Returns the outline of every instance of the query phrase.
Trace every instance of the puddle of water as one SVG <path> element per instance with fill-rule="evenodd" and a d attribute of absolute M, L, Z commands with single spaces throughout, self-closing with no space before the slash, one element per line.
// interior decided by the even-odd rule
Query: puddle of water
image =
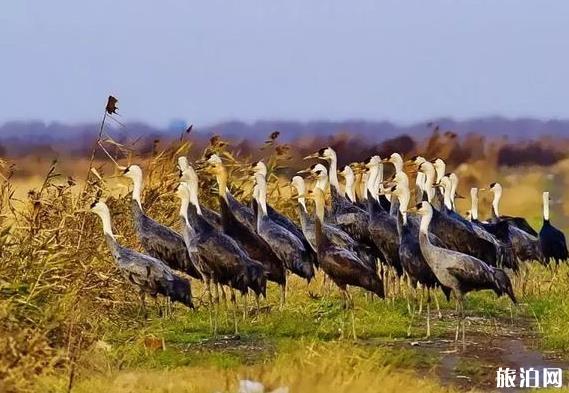
<path fill-rule="evenodd" d="M 496 372 L 500 366 L 516 370 L 532 367 L 540 371 L 544 368 L 560 368 L 565 371 L 569 370 L 569 362 L 562 360 L 560 355 L 553 352 L 542 353 L 538 349 L 539 337 L 534 333 L 531 321 L 522 319 L 516 320 L 514 324 L 509 320 L 501 320 L 476 317 L 467 319 L 466 344 L 466 350 L 462 351 L 462 342 L 454 343 L 454 334 L 450 338 L 450 328 L 448 336 L 438 339 L 418 341 L 412 339 L 382 344 L 391 346 L 415 350 L 420 353 L 439 356 L 440 360 L 437 366 L 432 370 L 422 370 L 423 374 L 436 374 L 443 384 L 453 386 L 463 390 L 469 390 L 476 389 L 486 391 L 496 391 Z M 500 392 L 508 392 L 527 391 L 527 389 L 499 389 Z M 453 319 L 444 317 L 445 321 L 436 323 L 447 323 Z"/>

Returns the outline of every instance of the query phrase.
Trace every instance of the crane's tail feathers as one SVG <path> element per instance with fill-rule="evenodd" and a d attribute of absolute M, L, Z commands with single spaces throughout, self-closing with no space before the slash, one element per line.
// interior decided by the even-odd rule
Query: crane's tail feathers
<path fill-rule="evenodd" d="M 257 262 L 254 262 L 247 265 L 246 271 L 247 281 L 248 287 L 252 289 L 255 294 L 260 295 L 266 298 L 267 272 L 261 264 Z"/>

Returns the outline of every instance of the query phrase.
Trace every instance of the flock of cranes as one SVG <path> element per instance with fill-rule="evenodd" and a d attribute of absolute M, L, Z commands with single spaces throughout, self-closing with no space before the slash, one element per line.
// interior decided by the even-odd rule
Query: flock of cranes
<path fill-rule="evenodd" d="M 145 294 L 155 297 L 159 294 L 193 308 L 190 277 L 203 281 L 209 297 L 212 328 L 217 331 L 217 306 L 221 298 L 226 299 L 225 288 L 229 288 L 237 331 L 237 311 L 236 292 L 242 293 L 245 304 L 243 310 L 247 312 L 247 294 L 253 293 L 259 308 L 259 296 L 266 296 L 267 280 L 280 286 L 280 307 L 285 304 L 288 274 L 296 275 L 310 283 L 318 269 L 341 290 L 347 310 L 354 307 L 348 287 L 358 287 L 383 299 L 390 285 L 397 287 L 405 280 L 410 287 L 427 289 L 427 336 L 430 335 L 430 292 L 440 289 L 449 301 L 451 292 L 456 300 L 459 317 L 456 329 L 456 340 L 461 326 L 464 346 L 464 297 L 469 291 L 492 290 L 498 296 L 507 295 L 514 304 L 517 300 L 508 274 L 518 274 L 521 264 L 533 261 L 544 263 L 567 261 L 569 257 L 564 234 L 549 222 L 549 193 L 543 192 L 543 226 L 538 234 L 523 217 L 500 216 L 501 185 L 493 182 L 486 191 L 493 192 L 492 217 L 486 222 L 478 218 L 478 194 L 485 189 L 471 188 L 471 208 L 466 219 L 456 211 L 458 176 L 446 172 L 445 162 L 439 158 L 432 162 L 418 155 L 407 162 L 414 168 L 411 173 L 404 172 L 404 159 L 396 152 L 384 160 L 375 155 L 362 163 L 354 163 L 338 170 L 338 160 L 334 149 L 327 147 L 305 158 L 320 161 L 290 179 L 297 202 L 298 225 L 269 204 L 267 198 L 267 168 L 261 160 L 250 166 L 254 183 L 250 205 L 243 204 L 232 195 L 228 188 L 228 173 L 220 157 L 211 153 L 198 163 L 204 174 L 215 177 L 218 187 L 219 213 L 200 204 L 198 175 L 185 157 L 179 157 L 180 181 L 176 194 L 180 201 L 181 234 L 147 216 L 142 205 L 143 173 L 138 165 L 130 165 L 123 174 L 132 180 L 132 214 L 137 235 L 145 254 L 120 246 L 113 234 L 109 209 L 103 201 L 96 201 L 90 209 L 101 217 L 105 239 L 122 274 L 140 292 L 143 310 Z M 395 166 L 395 175 L 384 180 L 383 167 L 388 164 Z M 314 214 L 308 209 L 307 200 L 314 200 Z M 410 182 L 410 174 L 417 176 L 412 193 Z M 311 191 L 301 174 L 313 180 Z M 344 187 L 340 186 L 339 175 L 344 178 Z M 328 191 L 330 204 L 327 208 Z"/>

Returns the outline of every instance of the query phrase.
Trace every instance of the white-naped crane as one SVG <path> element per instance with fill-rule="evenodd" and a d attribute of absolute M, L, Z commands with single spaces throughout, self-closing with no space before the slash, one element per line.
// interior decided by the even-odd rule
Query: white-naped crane
<path fill-rule="evenodd" d="M 569 254 L 564 233 L 552 225 L 550 221 L 550 195 L 547 191 L 543 193 L 543 222 L 539 234 L 539 238 L 546 263 L 549 263 L 552 259 L 557 265 L 561 262 L 566 262 L 569 258 Z"/>
<path fill-rule="evenodd" d="M 499 207 L 503 192 L 503 186 L 499 183 L 495 182 L 490 184 L 489 190 L 493 192 L 494 196 L 492 203 L 492 212 L 491 222 L 504 221 L 508 221 L 511 225 L 516 227 L 526 232 L 535 237 L 539 234 L 533 229 L 526 219 L 522 217 L 506 216 L 500 214 L 500 209 Z"/>
<path fill-rule="evenodd" d="M 382 159 L 378 156 L 373 156 L 367 161 L 366 165 L 369 169 L 368 188 L 368 213 L 369 217 L 368 224 L 368 230 L 375 245 L 381 252 L 387 265 L 394 269 L 398 278 L 402 276 L 403 272 L 399 255 L 399 237 L 397 231 L 397 219 L 390 214 L 390 210 L 381 205 L 380 201 L 379 188 L 382 182 L 378 182 L 378 178 L 382 179 Z"/>
<path fill-rule="evenodd" d="M 514 273 L 519 271 L 519 263 L 513 248 L 509 233 L 508 224 L 507 222 L 495 223 L 480 222 L 478 212 L 478 188 L 474 187 L 470 191 L 471 197 L 471 208 L 469 211 L 468 221 L 477 235 L 490 241 L 496 246 L 499 251 L 499 260 L 498 267 L 513 269 Z"/>
<path fill-rule="evenodd" d="M 266 273 L 261 263 L 250 258 L 238 245 L 234 240 L 213 226 L 202 216 L 198 196 L 198 190 L 192 182 L 181 182 L 177 190 L 177 195 L 181 201 L 180 213 L 183 222 L 191 236 L 186 237 L 189 241 L 188 249 L 193 250 L 199 254 L 200 263 L 204 272 L 214 283 L 229 286 L 231 290 L 231 301 L 233 305 L 234 325 L 235 333 L 238 334 L 237 313 L 237 305 L 235 290 L 239 291 L 243 296 L 244 302 L 244 318 L 247 314 L 247 295 L 250 288 L 255 294 L 258 306 L 259 295 L 266 296 Z M 217 333 L 217 314 L 216 316 L 213 331 Z"/>
<path fill-rule="evenodd" d="M 269 201 L 265 201 L 268 215 L 273 221 L 284 228 L 295 236 L 300 239 L 307 250 L 311 250 L 312 249 L 309 242 L 303 233 L 301 228 L 300 228 L 288 217 L 278 211 L 267 202 Z M 253 171 L 253 180 L 257 175 L 267 177 L 268 173 L 267 168 L 263 161 L 258 161 L 251 164 Z M 252 209 L 256 214 L 256 199 L 252 197 Z M 312 258 L 313 259 L 317 258 L 313 253 Z"/>
<path fill-rule="evenodd" d="M 468 221 L 445 213 L 437 209 L 433 209 L 431 232 L 435 234 L 443 243 L 447 248 L 476 257 L 493 266 L 497 266 L 498 256 L 494 244 L 482 238 L 478 237 Z M 419 171 L 425 172 L 425 194 L 429 203 L 432 201 L 435 196 L 433 183 L 436 175 L 433 164 L 425 160 L 419 167 Z M 442 207 L 444 210 L 444 201 Z"/>
<path fill-rule="evenodd" d="M 441 284 L 451 289 L 457 301 L 460 316 L 456 330 L 455 341 L 458 341 L 459 327 L 462 326 L 462 346 L 466 347 L 465 337 L 464 310 L 464 297 L 468 292 L 488 289 L 494 291 L 497 296 L 507 295 L 515 305 L 517 302 L 510 279 L 503 270 L 490 266 L 478 258 L 462 253 L 433 245 L 429 237 L 429 227 L 433 214 L 433 209 L 430 203 L 424 201 L 414 209 L 421 217 L 419 236 L 419 242 L 421 251 L 425 260 Z"/>
<path fill-rule="evenodd" d="M 397 230 L 399 237 L 399 255 L 402 267 L 408 280 L 408 285 L 416 291 L 419 285 L 427 290 L 427 326 L 426 337 L 430 337 L 430 313 L 431 291 L 440 287 L 448 302 L 450 298 L 450 289 L 442 285 L 438 280 L 429 266 L 426 262 L 421 252 L 418 238 L 419 228 L 419 222 L 416 216 L 408 214 L 408 207 L 411 197 L 407 175 L 403 171 L 395 174 L 394 181 L 397 184 L 390 189 L 391 194 L 399 199 L 399 208 L 397 216 Z M 409 297 L 407 297 L 408 310 L 412 318 L 408 328 L 408 335 L 410 335 L 414 316 L 409 301 Z M 442 246 L 440 241 L 434 234 L 428 233 L 432 243 L 438 246 Z M 435 303 L 440 319 L 442 316 L 437 296 L 435 294 Z M 421 294 L 421 299 L 419 307 L 419 314 L 421 314 L 423 294 Z"/>
<path fill-rule="evenodd" d="M 122 246 L 117 241 L 112 229 L 111 216 L 108 206 L 103 201 L 95 201 L 89 209 L 100 217 L 106 242 L 121 274 L 139 292 L 142 312 L 146 318 L 145 294 L 155 297 L 159 294 L 174 302 L 179 302 L 190 308 L 194 308 L 192 297 L 190 281 L 184 277 L 179 275 L 163 262 L 153 257 Z"/>
<path fill-rule="evenodd" d="M 202 216 L 211 224 L 220 229 L 222 225 L 222 221 L 220 213 L 217 212 L 204 206 L 201 206 Z M 190 165 L 186 157 L 181 155 L 178 159 L 178 167 L 180 171 L 180 176 L 182 176 L 183 172 L 188 169 L 191 168 L 191 170 L 195 175 L 195 171 Z"/>
<path fill-rule="evenodd" d="M 201 279 L 201 275 L 191 258 L 185 245 L 183 237 L 175 231 L 151 218 L 144 213 L 142 206 L 141 198 L 143 185 L 143 174 L 141 168 L 137 165 L 130 165 L 124 171 L 123 175 L 132 180 L 133 184 L 131 208 L 133 216 L 134 225 L 139 241 L 147 254 L 162 261 L 172 268 L 185 273 L 196 279 Z"/>
<path fill-rule="evenodd" d="M 218 192 L 220 197 L 223 198 L 234 215 L 242 224 L 247 226 L 252 231 L 256 231 L 256 224 L 254 210 L 240 202 L 232 195 L 227 186 L 228 182 L 228 173 L 220 157 L 214 153 L 208 153 L 206 156 L 206 165 L 208 165 L 208 171 L 214 174 L 216 178 L 218 186 Z"/>
<path fill-rule="evenodd" d="M 520 261 L 524 262 L 537 261 L 541 263 L 545 263 L 540 241 L 538 235 L 524 218 L 520 217 L 504 216 L 500 216 L 500 205 L 503 189 L 500 183 L 492 183 L 489 188 L 494 194 L 492 205 L 492 216 L 490 223 L 494 224 L 507 223 L 507 233 L 515 255 Z"/>
<path fill-rule="evenodd" d="M 377 273 L 377 271 L 369 268 L 358 256 L 355 252 L 340 247 L 336 245 L 326 236 L 326 232 L 323 230 L 324 218 L 324 193 L 320 188 L 316 187 L 313 192 L 313 196 L 316 204 L 316 216 L 315 223 L 317 254 L 319 265 L 325 273 L 340 289 L 345 299 L 345 306 L 351 310 L 352 322 L 352 331 L 354 339 L 356 339 L 355 323 L 353 312 L 353 300 L 348 291 L 348 286 L 354 286 L 363 288 L 382 298 L 384 297 L 384 291 L 383 284 Z"/>
<path fill-rule="evenodd" d="M 346 232 L 334 225 L 324 222 L 322 229 L 327 237 L 331 242 L 339 247 L 344 248 L 356 253 L 358 256 L 370 269 L 374 270 L 378 269 L 376 259 L 371 250 L 364 244 L 357 242 Z M 296 191 L 298 204 L 297 210 L 302 230 L 314 251 L 317 251 L 316 238 L 316 233 L 315 220 L 308 212 L 306 205 L 306 186 L 303 178 L 299 176 L 294 176 L 291 181 L 291 184 Z M 318 187 L 322 190 L 322 186 Z"/>
<path fill-rule="evenodd" d="M 256 191 L 254 195 L 257 205 L 256 219 L 257 223 L 257 232 L 269 245 L 274 252 L 285 265 L 286 269 L 298 276 L 305 279 L 309 282 L 314 278 L 316 261 L 315 260 L 313 251 L 308 244 L 307 246 L 296 236 L 284 227 L 275 222 L 268 214 L 266 199 L 267 188 L 265 176 L 261 174 L 256 174 L 255 179 Z"/>

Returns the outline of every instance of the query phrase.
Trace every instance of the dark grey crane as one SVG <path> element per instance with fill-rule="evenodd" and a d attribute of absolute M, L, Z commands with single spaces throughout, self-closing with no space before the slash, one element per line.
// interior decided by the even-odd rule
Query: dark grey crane
<path fill-rule="evenodd" d="M 487 240 L 493 243 L 497 249 L 499 254 L 499 261 L 498 267 L 513 269 L 514 273 L 519 271 L 519 264 L 513 248 L 509 234 L 508 226 L 507 222 L 492 224 L 479 221 L 478 216 L 478 189 L 474 187 L 470 191 L 471 197 L 470 224 L 478 236 Z"/>
<path fill-rule="evenodd" d="M 433 215 L 433 209 L 429 202 L 423 202 L 415 208 L 418 214 L 422 216 L 420 225 L 419 238 L 420 249 L 425 260 L 441 284 L 451 289 L 457 299 L 460 316 L 456 332 L 455 340 L 458 340 L 459 328 L 462 324 L 462 344 L 465 349 L 464 302 L 464 297 L 468 292 L 488 289 L 494 291 L 497 296 L 507 295 L 513 303 L 517 303 L 509 277 L 503 270 L 490 266 L 481 260 L 466 254 L 433 245 L 429 237 L 429 228 Z"/>
<path fill-rule="evenodd" d="M 538 235 L 523 217 L 501 216 L 499 206 L 503 190 L 501 184 L 497 183 L 492 183 L 489 188 L 494 194 L 492 205 L 492 218 L 490 221 L 491 224 L 503 224 L 495 228 L 489 225 L 485 225 L 491 232 L 495 229 L 498 238 L 508 235 L 509 241 L 511 243 L 515 255 L 519 260 L 528 262 L 533 261 L 545 262 Z M 507 225 L 507 231 L 502 230 L 504 225 Z"/>
<path fill-rule="evenodd" d="M 369 169 L 368 186 L 368 213 L 369 217 L 368 224 L 368 230 L 375 245 L 382 252 L 385 262 L 394 269 L 398 278 L 404 274 L 399 256 L 399 237 L 397 231 L 397 219 L 390 214 L 390 209 L 386 210 L 379 201 L 378 189 L 375 185 L 379 185 L 378 178 L 382 178 L 382 164 L 380 156 L 373 156 L 367 161 L 366 165 Z"/>
<path fill-rule="evenodd" d="M 181 200 L 180 212 L 182 221 L 186 228 L 187 232 L 188 249 L 197 252 L 200 257 L 200 264 L 204 274 L 212 279 L 214 283 L 229 286 L 231 290 L 231 300 L 234 306 L 234 324 L 235 332 L 238 332 L 236 312 L 237 306 L 234 290 L 240 291 L 244 298 L 244 317 L 247 312 L 246 297 L 250 288 L 255 294 L 258 301 L 259 295 L 266 296 L 266 273 L 261 263 L 250 258 L 237 244 L 234 240 L 213 226 L 203 218 L 198 200 L 198 193 L 193 184 L 183 182 L 178 187 L 177 194 Z M 213 331 L 217 332 L 217 317 Z"/>
<path fill-rule="evenodd" d="M 549 207 L 550 197 L 549 192 L 543 192 L 543 222 L 542 227 L 539 233 L 539 238 L 546 263 L 549 263 L 552 259 L 557 265 L 561 262 L 566 262 L 569 258 L 569 254 L 564 233 L 552 225 L 550 221 L 550 211 Z"/>
<path fill-rule="evenodd" d="M 493 266 L 497 266 L 498 257 L 495 246 L 490 242 L 477 236 L 475 232 L 467 221 L 461 218 L 450 216 L 434 208 L 432 220 L 431 230 L 443 243 L 447 248 L 476 257 Z M 426 161 L 419 165 L 419 170 L 425 173 L 425 194 L 429 203 L 435 196 L 433 184 L 436 174 L 432 163 Z"/>
<path fill-rule="evenodd" d="M 140 242 L 145 251 L 151 256 L 162 261 L 172 268 L 185 273 L 196 279 L 202 279 L 201 275 L 190 257 L 182 236 L 166 226 L 159 223 L 146 215 L 142 209 L 141 196 L 143 184 L 143 176 L 141 168 L 137 165 L 131 165 L 124 170 L 124 175 L 132 180 L 133 186 L 131 207 L 134 220 L 134 225 Z"/>
<path fill-rule="evenodd" d="M 164 263 L 156 258 L 140 253 L 122 246 L 117 242 L 112 230 L 110 211 L 104 202 L 98 201 L 91 204 L 91 211 L 99 216 L 102 222 L 104 236 L 112 255 L 116 262 L 121 273 L 125 279 L 139 291 L 142 310 L 146 317 L 145 295 L 148 294 L 155 298 L 159 293 L 174 302 L 179 302 L 190 308 L 194 307 L 192 300 L 191 286 L 189 280 L 177 274 Z"/>
<path fill-rule="evenodd" d="M 217 228 L 222 228 L 222 222 L 221 215 L 217 212 L 204 206 L 201 206 L 202 216 L 211 224 Z M 180 171 L 181 177 L 185 170 L 190 169 L 195 175 L 195 172 L 184 155 L 178 158 L 178 167 Z"/>
<path fill-rule="evenodd" d="M 345 304 L 347 308 L 353 309 L 353 301 L 348 291 L 347 286 L 354 286 L 363 288 L 384 299 L 384 289 L 383 284 L 377 273 L 377 271 L 369 268 L 354 252 L 337 246 L 328 238 L 323 230 L 324 216 L 324 193 L 320 188 L 316 187 L 313 193 L 316 206 L 316 218 L 315 222 L 316 234 L 317 253 L 319 265 L 328 277 L 339 287 L 345 299 Z M 356 338 L 354 319 L 352 310 L 352 330 L 354 338 Z"/>
<path fill-rule="evenodd" d="M 377 247 L 372 238 L 368 228 L 369 220 L 369 215 L 366 211 L 355 205 L 343 196 L 338 195 L 332 197 L 332 205 L 336 199 L 337 205 L 328 212 L 328 223 L 338 227 L 349 235 L 353 240 L 362 244 L 369 249 L 374 258 L 385 261 L 383 254 Z M 321 190 L 325 190 L 328 184 L 329 176 L 327 169 L 321 164 L 316 164 L 309 168 L 298 173 L 311 173 L 316 176 L 316 186 Z M 335 188 L 331 186 L 331 192 Z"/>
<path fill-rule="evenodd" d="M 426 337 L 430 337 L 430 308 L 431 292 L 433 289 L 440 288 L 446 297 L 447 301 L 450 300 L 450 288 L 443 286 L 434 274 L 422 255 L 420 248 L 418 235 L 419 231 L 419 222 L 416 216 L 409 216 L 408 211 L 408 207 L 411 196 L 407 176 L 403 171 L 395 174 L 396 185 L 391 188 L 392 197 L 397 197 L 399 200 L 399 210 L 397 216 L 397 230 L 399 237 L 399 256 L 401 264 L 409 282 L 410 287 L 416 289 L 420 285 L 427 290 L 427 328 Z M 432 243 L 438 246 L 442 246 L 440 240 L 433 234 L 429 232 L 429 236 Z M 436 294 L 435 301 L 439 317 L 442 317 Z M 414 316 L 408 302 L 408 308 L 411 315 Z M 408 336 L 412 325 L 412 319 L 408 329 Z M 419 311 L 423 303 L 421 302 Z"/>
<path fill-rule="evenodd" d="M 265 176 L 261 174 L 255 175 L 256 191 L 254 194 L 257 204 L 257 233 L 266 241 L 288 270 L 309 282 L 314 278 L 315 272 L 315 264 L 314 255 L 312 249 L 307 249 L 301 240 L 284 227 L 278 224 L 268 215 L 266 201 L 266 181 Z"/>
<path fill-rule="evenodd" d="M 339 247 L 344 248 L 356 253 L 361 260 L 372 270 L 376 270 L 377 266 L 376 259 L 371 250 L 364 244 L 357 242 L 347 233 L 341 229 L 329 223 L 323 223 L 323 230 L 326 236 L 331 242 Z M 294 176 L 291 181 L 292 186 L 296 189 L 298 204 L 297 210 L 302 230 L 314 251 L 316 251 L 316 228 L 314 218 L 310 216 L 306 207 L 306 186 L 303 178 L 299 176 Z"/>
<path fill-rule="evenodd" d="M 313 250 L 308 240 L 305 236 L 301 228 L 300 228 L 290 219 L 286 216 L 275 209 L 268 202 L 266 203 L 268 216 L 276 223 L 281 226 L 301 240 L 306 250 Z M 258 175 L 264 176 L 266 180 L 268 174 L 266 165 L 261 160 L 252 164 L 253 172 L 254 170 L 253 178 Z M 253 212 L 257 211 L 256 203 L 256 199 L 252 197 L 252 202 Z M 311 259 L 315 260 L 316 258 L 315 254 L 313 254 Z"/>
<path fill-rule="evenodd" d="M 245 205 L 240 202 L 232 195 L 227 186 L 228 182 L 228 176 L 226 168 L 225 168 L 221 159 L 217 154 L 208 154 L 206 157 L 206 161 L 209 166 L 208 171 L 215 175 L 218 185 L 218 195 L 224 199 L 236 218 L 244 225 L 248 227 L 252 232 L 256 231 L 255 213 L 250 207 Z"/>

